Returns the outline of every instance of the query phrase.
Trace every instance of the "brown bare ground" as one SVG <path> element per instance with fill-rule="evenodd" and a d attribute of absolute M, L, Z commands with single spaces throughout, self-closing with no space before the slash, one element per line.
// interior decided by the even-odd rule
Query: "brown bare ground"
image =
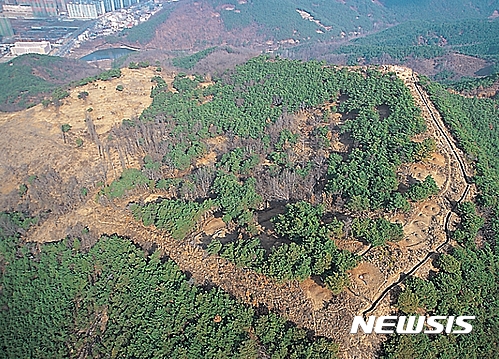
<path fill-rule="evenodd" d="M 201 167 L 215 164 L 217 155 L 216 154 L 214 151 L 211 151 L 211 152 L 204 156 L 196 160 L 196 165 L 197 167 Z"/>
<path fill-rule="evenodd" d="M 202 229 L 205 234 L 211 236 L 227 227 L 225 222 L 220 218 L 211 218 L 203 225 Z"/>
<path fill-rule="evenodd" d="M 253 42 L 261 37 L 256 32 L 256 27 L 248 27 L 244 29 L 231 32 L 226 31 L 219 12 L 219 9 L 215 9 L 205 2 L 200 1 L 198 2 L 189 3 L 175 9 L 166 21 L 157 28 L 154 38 L 144 48 L 149 49 L 176 50 L 199 50 L 211 46 L 219 45 L 223 43 L 238 45 L 246 41 Z"/>
<path fill-rule="evenodd" d="M 377 267 L 370 263 L 366 262 L 362 262 L 355 268 L 349 272 L 350 276 L 351 283 L 349 287 L 353 291 L 358 292 L 362 292 L 363 295 L 369 298 L 374 297 L 379 291 L 380 287 L 384 284 L 385 280 L 378 267 Z"/>
<path fill-rule="evenodd" d="M 404 65 L 411 68 L 416 72 L 429 76 L 433 76 L 442 71 L 445 70 L 451 71 L 455 73 L 455 79 L 465 76 L 470 77 L 475 77 L 475 73 L 488 65 L 487 61 L 476 57 L 455 53 L 450 53 L 443 56 L 432 59 L 418 59 L 410 60 Z"/>
<path fill-rule="evenodd" d="M 304 293 L 307 299 L 311 301 L 314 312 L 323 308 L 325 303 L 329 302 L 332 299 L 333 295 L 331 291 L 318 284 L 310 278 L 300 283 L 300 287 Z"/>
<path fill-rule="evenodd" d="M 18 187 L 26 175 L 37 175 L 46 164 L 58 169 L 64 179 L 75 175 L 78 179 L 83 173 L 82 169 L 89 170 L 101 162 L 97 147 L 90 143 L 84 119 L 88 109 L 92 108 L 90 115 L 95 125 L 97 133 L 103 137 L 113 126 L 121 123 L 123 119 L 138 116 L 153 101 L 150 97 L 151 78 L 158 74 L 149 68 L 140 70 L 122 69 L 122 78 L 106 81 L 99 81 L 71 90 L 70 96 L 63 100 L 59 107 L 52 105 L 45 109 L 42 104 L 23 111 L 12 113 L 0 113 L 0 174 L 0 193 L 5 194 Z M 61 130 L 61 124 L 69 124 L 73 127 L 67 134 L 67 143 L 64 143 Z M 86 90 L 89 94 L 86 100 L 77 99 L 78 94 Z M 77 148 L 76 138 L 81 138 L 84 142 L 82 147 Z M 124 85 L 124 90 L 120 92 L 115 89 L 118 84 Z M 170 84 L 172 78 L 164 78 Z"/>

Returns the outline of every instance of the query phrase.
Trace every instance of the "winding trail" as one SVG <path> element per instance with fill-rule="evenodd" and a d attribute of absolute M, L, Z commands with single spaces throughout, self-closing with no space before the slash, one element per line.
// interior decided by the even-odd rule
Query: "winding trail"
<path fill-rule="evenodd" d="M 446 240 L 433 251 L 429 252 L 424 258 L 415 265 L 406 273 L 401 273 L 399 280 L 396 281 L 390 285 L 372 302 L 371 306 L 362 312 L 362 315 L 365 316 L 369 313 L 375 310 L 378 305 L 393 288 L 404 282 L 406 278 L 413 274 L 427 262 L 430 258 L 434 258 L 446 246 L 450 243 L 451 235 L 449 228 L 450 219 L 457 206 L 467 197 L 472 184 L 469 176 L 467 173 L 465 163 L 457 149 L 455 144 L 445 131 L 445 125 L 435 115 L 430 105 L 429 101 L 426 97 L 423 91 L 417 83 L 417 79 L 413 76 L 414 86 L 422 102 L 427 109 L 435 125 L 438 129 L 440 133 L 445 139 L 449 148 L 454 156 L 460 168 L 460 173 L 466 182 L 466 186 L 458 201 L 456 201 L 447 214 L 444 221 Z"/>

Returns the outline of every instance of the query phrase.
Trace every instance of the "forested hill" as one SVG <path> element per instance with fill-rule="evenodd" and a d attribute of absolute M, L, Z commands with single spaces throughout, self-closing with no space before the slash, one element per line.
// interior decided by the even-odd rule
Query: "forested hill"
<path fill-rule="evenodd" d="M 442 20 L 447 21 L 451 19 L 485 18 L 491 16 L 495 10 L 499 10 L 498 5 L 496 1 L 482 0 L 475 0 L 471 1 L 467 0 L 381 0 L 381 3 L 385 6 L 387 10 L 395 15 L 399 21 L 406 20 Z"/>
<path fill-rule="evenodd" d="M 36 250 L 34 244 L 22 244 L 18 235 L 34 222 L 18 214 L 0 213 L 0 281 L 2 292 L 0 298 L 0 358 L 204 358 L 257 358 L 260 351 L 274 358 L 336 358 L 336 345 L 324 338 L 309 338 L 306 331 L 273 314 L 261 315 L 255 310 L 235 300 L 217 288 L 207 289 L 193 284 L 174 262 L 162 256 L 160 252 L 148 253 L 135 246 L 128 240 L 114 236 L 101 238 L 88 252 L 82 251 L 78 240 L 43 245 Z"/>
<path fill-rule="evenodd" d="M 227 358 L 335 358 L 338 344 L 344 357 L 429 358 L 492 358 L 497 352 L 498 314 L 499 232 L 497 126 L 499 119 L 496 100 L 466 99 L 424 81 L 414 86 L 412 73 L 399 67 L 334 67 L 318 61 L 302 62 L 267 56 L 256 57 L 217 76 L 180 73 L 171 78 L 158 68 L 148 69 L 133 63 L 137 80 L 114 85 L 98 83 L 77 94 L 82 106 L 73 118 L 53 115 L 63 113 L 72 100 L 61 98 L 38 108 L 44 120 L 20 115 L 4 122 L 0 152 L 6 155 L 1 208 L 11 213 L 0 213 L 0 357 Z M 384 285 L 399 286 L 377 310 L 379 314 L 477 315 L 472 335 L 392 336 L 385 344 L 349 335 L 352 319 L 385 294 Z M 140 77 L 145 78 L 152 102 L 138 117 L 112 115 L 121 122 L 104 132 L 98 106 L 88 107 L 103 86 L 124 97 L 109 103 L 129 106 Z M 437 120 L 430 121 L 408 88 L 425 88 L 470 161 L 476 162 L 477 203 L 468 202 L 468 175 L 455 172 L 451 152 L 466 167 L 454 147 Z M 155 252 L 153 243 L 141 250 L 126 239 L 101 233 L 157 241 L 177 264 Z M 12 126 L 22 128 L 28 119 L 33 130 L 22 132 L 23 141 L 12 141 Z M 177 65 L 188 68 L 207 52 L 177 60 Z M 421 258 L 433 259 L 423 274 Z M 51 146 L 32 146 L 50 140 Z M 281 314 L 300 329 L 275 314 Z M 57 241 L 51 244 L 27 243 Z"/>
<path fill-rule="evenodd" d="M 318 61 L 305 62 L 260 56 L 217 77 L 180 73 L 170 80 L 158 70 L 150 80 L 152 103 L 138 118 L 125 119 L 107 133 L 98 133 L 98 107 L 86 111 L 86 127 L 78 129 L 83 110 L 72 122 L 54 127 L 68 157 L 95 153 L 93 161 L 70 160 L 77 172 L 69 186 L 63 183 L 68 176 L 51 157 L 43 170 L 13 162 L 13 172 L 26 179 L 12 190 L 10 198 L 0 198 L 11 213 L 0 215 L 0 309 L 0 357 L 101 357 L 224 358 L 334 358 L 336 346 L 329 340 L 315 338 L 313 333 L 334 339 L 350 327 L 352 311 L 330 309 L 323 303 L 334 299 L 357 309 L 363 304 L 343 290 L 349 285 L 348 271 L 355 268 L 361 258 L 344 245 L 351 234 L 361 246 L 387 254 L 375 258 L 393 258 L 394 267 L 403 262 L 390 253 L 390 244 L 404 240 L 403 225 L 380 216 L 386 212 L 405 213 L 422 200 L 440 191 L 431 175 L 419 180 L 397 175 L 400 165 L 429 158 L 437 145 L 424 133 L 427 127 L 408 89 L 395 73 L 368 69 L 335 68 Z M 235 284 L 243 289 L 235 293 L 265 313 L 240 305 L 214 289 L 196 289 L 172 262 L 162 263 L 160 253 L 147 254 L 123 239 L 107 236 L 97 242 L 90 237 L 104 233 L 118 233 L 119 208 L 128 213 L 126 235 L 135 238 L 130 228 L 148 228 L 203 252 L 203 259 L 195 263 L 198 268 L 216 256 L 220 267 L 204 267 L 204 281 L 229 262 L 245 271 L 245 277 L 258 275 L 262 283 L 272 283 L 271 290 L 251 287 L 245 281 Z M 48 230 L 42 241 L 55 241 L 69 235 L 68 240 L 44 246 L 19 244 L 19 236 L 32 222 L 32 216 L 40 221 L 31 230 Z M 304 281 L 323 294 L 312 306 L 302 300 Z M 287 299 L 256 298 L 281 288 L 294 295 Z M 111 177 L 111 168 L 119 169 L 120 163 L 124 172 L 110 184 L 101 180 L 101 169 Z M 309 331 L 296 329 L 267 311 L 274 309 Z M 225 232 L 224 236 L 205 235 L 209 221 Z M 132 200 L 132 196 L 160 195 L 154 201 Z M 123 160 L 107 166 L 114 153 Z M 127 159 L 141 163 L 139 168 L 127 166 Z M 97 92 L 90 88 L 84 98 L 92 99 Z M 62 201 L 50 196 L 54 194 L 70 204 L 56 208 Z M 118 92 L 130 97 L 126 83 Z M 63 234 L 56 234 L 58 222 L 65 226 Z M 95 227 L 105 222 L 112 226 L 105 230 Z M 47 104 L 46 112 L 56 110 L 56 105 Z M 22 144 L 34 142 L 27 133 Z M 100 207 L 105 215 L 92 218 Z M 182 255 L 191 257 L 192 251 L 182 251 Z M 64 98 L 57 109 L 64 111 Z M 17 208 L 29 214 L 26 219 Z M 30 231 L 30 241 L 37 235 Z"/>
<path fill-rule="evenodd" d="M 362 38 L 358 38 L 335 50 L 336 54 L 347 54 L 350 61 L 356 62 L 360 59 L 369 63 L 375 63 L 380 61 L 397 62 L 410 58 L 415 59 L 431 59 L 450 53 L 458 53 L 484 59 L 491 63 L 496 63 L 499 56 L 499 50 L 497 46 L 496 36 L 499 32 L 499 19 L 469 19 L 463 20 L 442 22 L 436 21 L 410 21 Z M 445 69 L 441 65 L 440 70 Z"/>
<path fill-rule="evenodd" d="M 123 36 L 135 45 L 140 44 L 147 48 L 159 48 L 169 50 L 199 50 L 224 43 L 234 46 L 247 46 L 268 47 L 268 41 L 279 42 L 288 46 L 310 42 L 336 42 L 377 32 L 393 25 L 404 23 L 409 20 L 416 21 L 479 19 L 486 19 L 494 14 L 495 5 L 485 1 L 480 1 L 472 6 L 464 1 L 452 2 L 448 0 L 442 1 L 427 0 L 413 3 L 408 2 L 361 0 L 336 1 L 326 0 L 290 0 L 276 1 L 254 0 L 207 0 L 201 1 L 185 0 L 170 7 L 146 26 L 124 32 Z"/>
<path fill-rule="evenodd" d="M 385 7 L 376 2 L 359 0 L 347 2 L 321 0 L 317 1 L 303 0 L 268 1 L 260 0 L 241 1 L 235 0 L 207 0 L 211 5 L 220 12 L 225 26 L 229 30 L 236 28 L 241 28 L 255 24 L 260 28 L 260 33 L 269 38 L 280 40 L 286 39 L 305 40 L 312 38 L 327 40 L 333 38 L 340 38 L 345 35 L 373 31 L 381 25 L 394 22 L 396 18 Z"/>
<path fill-rule="evenodd" d="M 338 38 L 372 32 L 383 28 L 390 24 L 400 23 L 409 20 L 453 20 L 475 18 L 486 18 L 492 16 L 497 7 L 497 3 L 484 0 L 471 2 L 462 0 L 458 1 L 446 0 L 442 1 L 428 0 L 413 1 L 409 0 L 401 1 L 389 0 L 381 1 L 360 0 L 336 1 L 320 0 L 316 1 L 304 0 L 287 0 L 278 2 L 259 0 L 242 1 L 238 0 L 207 0 L 219 12 L 227 29 L 242 28 L 256 23 L 260 28 L 261 33 L 279 40 L 292 38 L 306 40 L 315 38 L 324 41 L 333 38 Z"/>

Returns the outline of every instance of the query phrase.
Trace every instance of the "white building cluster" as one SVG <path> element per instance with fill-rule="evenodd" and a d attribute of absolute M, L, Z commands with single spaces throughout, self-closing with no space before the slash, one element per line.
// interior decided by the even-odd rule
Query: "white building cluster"
<path fill-rule="evenodd" d="M 98 2 L 92 2 L 72 3 L 74 2 L 67 3 L 68 18 L 87 19 L 94 19 L 105 12 L 103 1 Z"/>
<path fill-rule="evenodd" d="M 44 54 L 48 54 L 51 50 L 51 46 L 50 42 L 46 41 L 41 41 L 37 42 L 15 42 L 13 47 L 11 47 L 11 51 L 12 55 L 16 56 L 31 53 Z"/>
<path fill-rule="evenodd" d="M 67 4 L 68 18 L 87 19 L 94 19 L 101 15 L 106 13 L 113 12 L 119 9 L 124 9 L 129 7 L 140 3 L 140 0 L 83 0 L 79 1 L 69 2 Z"/>

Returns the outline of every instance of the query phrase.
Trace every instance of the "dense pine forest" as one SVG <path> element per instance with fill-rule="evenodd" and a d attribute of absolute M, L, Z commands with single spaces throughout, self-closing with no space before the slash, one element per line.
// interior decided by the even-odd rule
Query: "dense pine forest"
<path fill-rule="evenodd" d="M 358 58 L 363 58 L 369 62 L 387 55 L 396 60 L 403 60 L 409 57 L 434 58 L 450 51 L 456 51 L 463 54 L 476 56 L 497 62 L 498 50 L 495 40 L 491 34 L 499 33 L 499 20 L 465 20 L 449 22 L 439 22 L 417 21 L 406 22 L 388 29 L 366 37 L 353 40 L 351 44 L 340 47 L 336 52 L 350 55 L 352 61 Z"/>
<path fill-rule="evenodd" d="M 310 334 L 273 314 L 262 314 L 238 302 L 216 288 L 210 289 L 197 286 L 170 260 L 161 256 L 159 251 L 146 252 L 126 239 L 115 237 L 103 237 L 88 251 L 81 251 L 78 239 L 42 245 L 23 244 L 18 237 L 34 221 L 18 213 L 9 214 L 1 213 L 0 218 L 0 261 L 1 275 L 0 358 L 42 358 L 93 357 L 133 358 L 256 358 L 262 355 L 274 358 L 335 358 L 336 345 L 323 338 L 313 338 Z"/>

